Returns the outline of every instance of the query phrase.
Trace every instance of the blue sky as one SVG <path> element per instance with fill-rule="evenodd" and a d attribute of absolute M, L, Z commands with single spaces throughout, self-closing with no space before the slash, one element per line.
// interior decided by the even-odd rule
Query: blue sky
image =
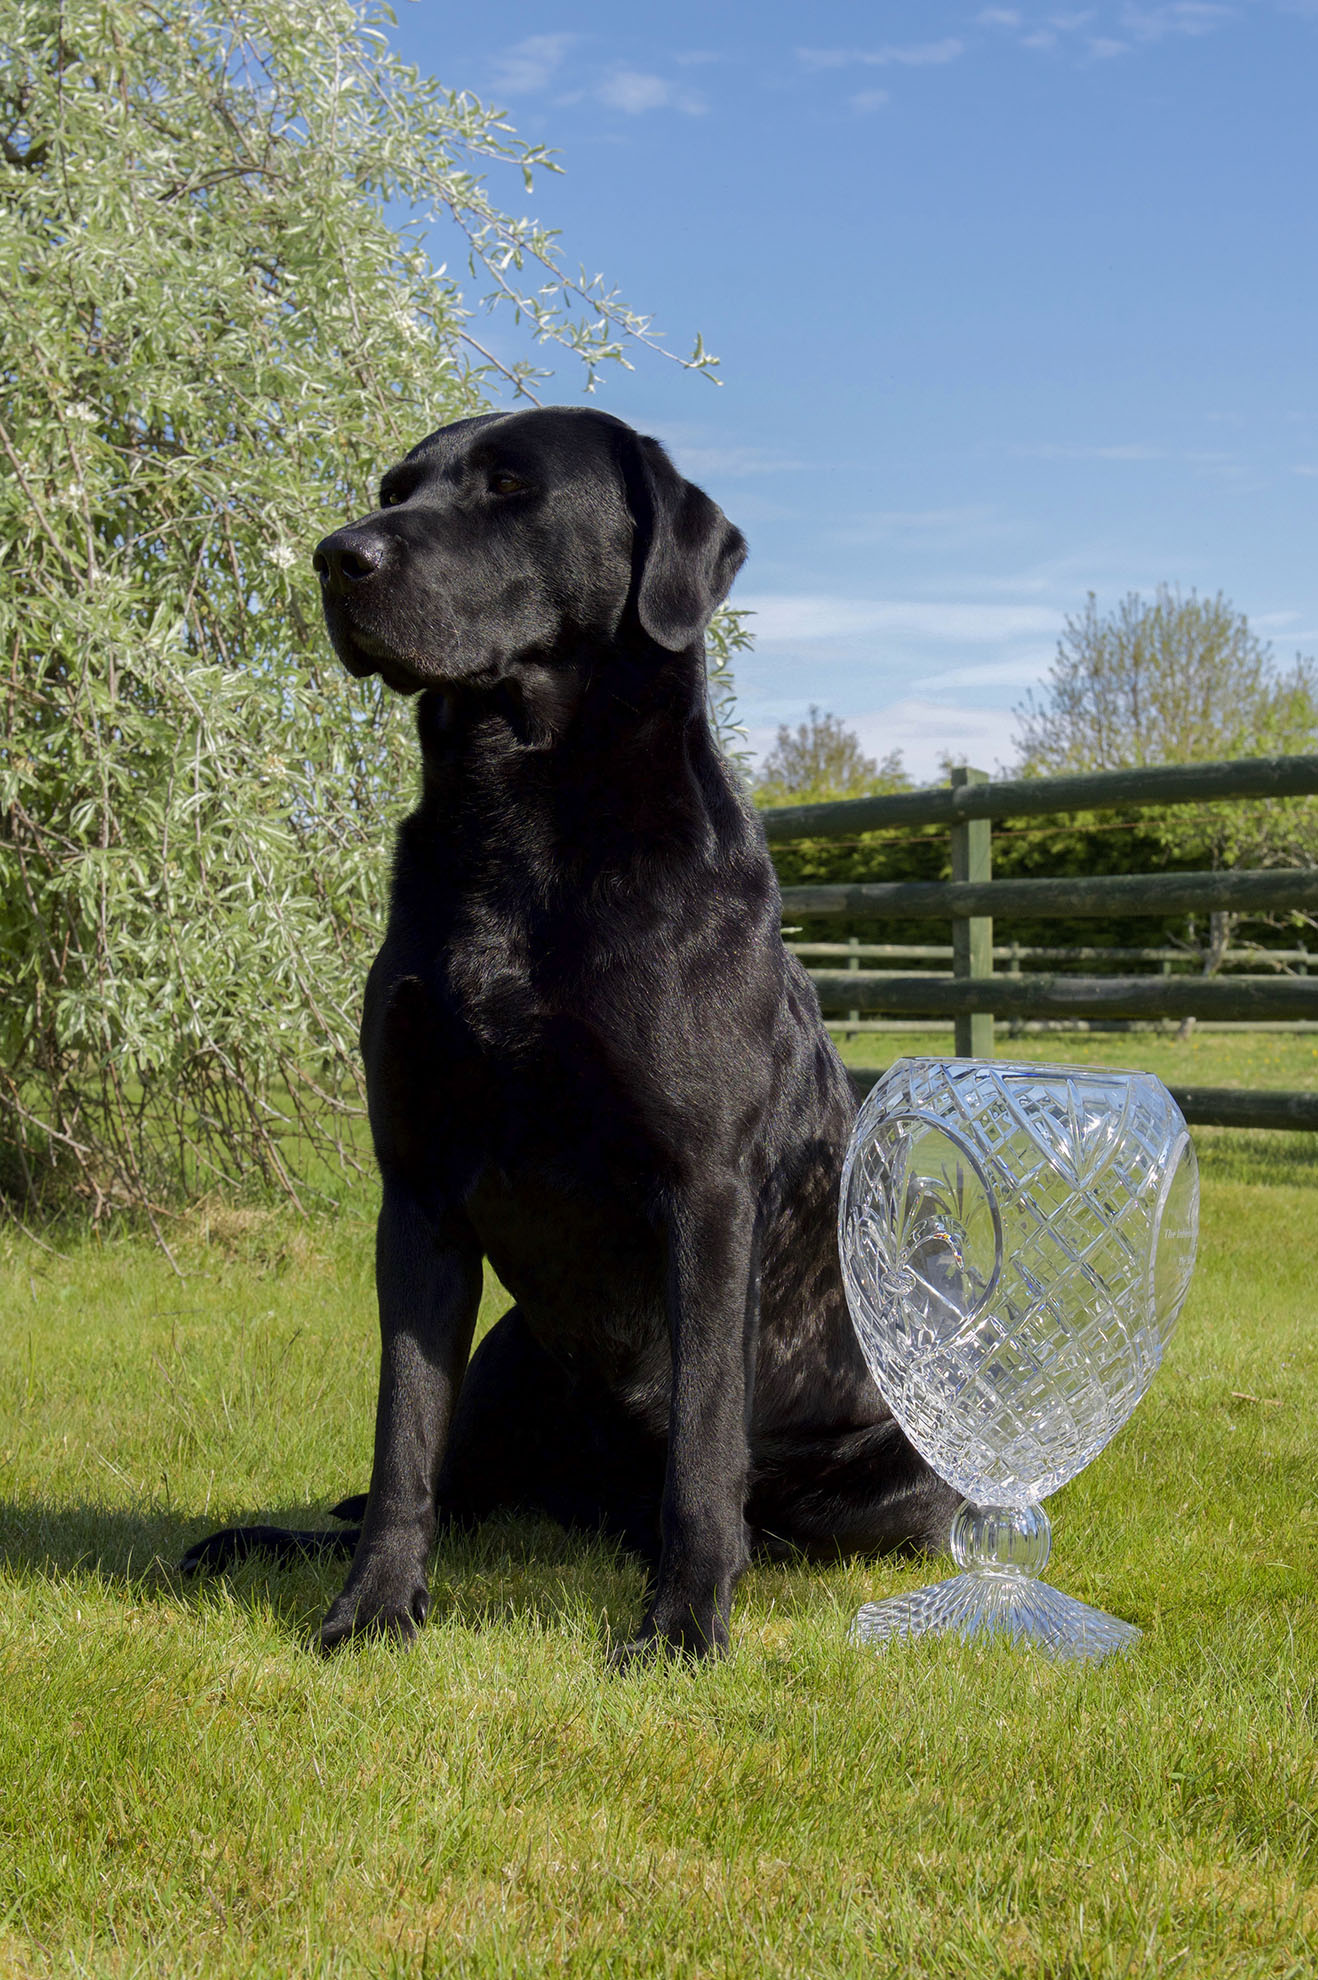
<path fill-rule="evenodd" d="M 653 357 L 605 380 L 597 403 L 656 434 L 748 534 L 752 554 L 733 599 L 755 609 L 756 650 L 737 670 L 742 716 L 758 748 L 814 702 L 847 718 L 875 754 L 899 745 L 917 778 L 933 776 L 943 747 L 991 769 L 1011 760 L 1012 709 L 1048 668 L 1062 622 L 1093 588 L 1103 605 L 1162 581 L 1229 595 L 1285 660 L 1318 644 L 1318 0 L 988 6 L 933 0 L 810 5 L 672 0 L 661 9 L 423 0 L 400 7 L 395 46 L 433 75 L 505 106 L 522 135 L 553 144 L 565 169 L 526 198 L 512 177 L 491 184 L 506 204 L 560 229 L 568 257 L 602 270 L 684 350 L 698 329 L 723 361 L 721 390 Z M 563 368 L 546 397 L 577 400 L 581 381 Z"/>

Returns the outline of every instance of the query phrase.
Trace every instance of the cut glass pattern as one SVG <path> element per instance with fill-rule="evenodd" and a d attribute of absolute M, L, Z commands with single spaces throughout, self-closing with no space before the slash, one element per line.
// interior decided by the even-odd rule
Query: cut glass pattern
<path fill-rule="evenodd" d="M 1197 1237 L 1198 1169 L 1183 1117 L 1163 1084 L 1150 1074 L 969 1060 L 899 1060 L 872 1089 L 856 1124 L 841 1186 L 840 1243 L 848 1303 L 866 1362 L 896 1418 L 932 1466 L 977 1510 L 1007 1528 L 1082 1469 L 1123 1425 L 1156 1371 L 1188 1288 Z M 855 1630 L 868 1639 L 934 1628 L 993 1629 L 1050 1643 L 1062 1655 L 1101 1655 L 1138 1632 L 1074 1603 L 1032 1578 L 1042 1566 L 980 1559 L 973 1524 L 962 1531 L 968 1573 L 912 1596 L 861 1611 Z"/>

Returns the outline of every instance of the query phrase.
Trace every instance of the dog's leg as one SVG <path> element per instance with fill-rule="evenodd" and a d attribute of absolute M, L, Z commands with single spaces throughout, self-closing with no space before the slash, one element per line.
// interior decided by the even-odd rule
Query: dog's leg
<path fill-rule="evenodd" d="M 673 1352 L 669 1439 L 662 1512 L 662 1552 L 652 1598 L 638 1637 L 616 1653 L 620 1663 L 667 1648 L 695 1657 L 725 1652 L 733 1593 L 750 1555 L 744 1512 L 748 1473 L 748 1408 L 753 1350 L 758 1317 L 758 1250 L 754 1202 L 738 1179 L 678 1203 L 669 1225 L 669 1313 Z"/>
<path fill-rule="evenodd" d="M 178 1565 L 184 1575 L 200 1572 L 220 1573 L 256 1555 L 282 1565 L 329 1556 L 351 1554 L 358 1542 L 358 1529 L 350 1528 L 339 1530 L 295 1530 L 256 1524 L 220 1530 L 189 1548 Z"/>
<path fill-rule="evenodd" d="M 656 1570 L 665 1445 L 623 1414 L 602 1390 L 587 1388 L 535 1338 L 520 1308 L 514 1305 L 484 1337 L 465 1371 L 437 1490 L 438 1518 L 469 1528 L 501 1508 L 547 1514 L 566 1527 L 601 1533 L 618 1541 Z"/>
<path fill-rule="evenodd" d="M 198 1572 L 221 1573 L 256 1555 L 285 1567 L 309 1559 L 352 1554 L 358 1543 L 361 1528 L 356 1523 L 333 1530 L 284 1529 L 265 1524 L 253 1524 L 219 1530 L 190 1547 L 179 1562 L 179 1571 L 187 1576 Z M 359 1522 L 367 1502 L 364 1494 L 343 1500 L 330 1510 L 330 1517 L 346 1522 Z"/>
<path fill-rule="evenodd" d="M 455 1399 L 469 1352 L 482 1286 L 481 1254 L 469 1232 L 443 1228 L 423 1213 L 412 1197 L 386 1181 L 377 1234 L 376 1274 L 381 1326 L 381 1368 L 372 1477 L 358 1546 L 345 1586 L 327 1613 L 319 1638 L 327 1651 L 354 1634 L 387 1634 L 409 1641 L 429 1609 L 425 1568 L 436 1528 L 435 1494 Z"/>
<path fill-rule="evenodd" d="M 821 1561 L 902 1551 L 944 1552 L 960 1495 L 940 1478 L 910 1444 L 897 1423 L 890 1418 L 862 1429 L 850 1429 L 835 1435 L 783 1436 L 755 1449 L 747 1513 L 758 1550 L 783 1557 L 797 1552 Z"/>

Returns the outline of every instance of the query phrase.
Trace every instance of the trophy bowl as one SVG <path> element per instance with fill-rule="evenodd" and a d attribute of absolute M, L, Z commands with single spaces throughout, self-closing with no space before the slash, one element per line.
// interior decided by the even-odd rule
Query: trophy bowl
<path fill-rule="evenodd" d="M 1005 1635 L 1067 1658 L 1096 1658 L 1134 1642 L 1139 1629 L 1065 1595 L 1039 1579 L 1051 1546 L 1050 1522 L 1040 1502 L 1088 1464 L 1127 1420 L 1159 1366 L 1190 1282 L 1198 1233 L 1198 1166 L 1183 1116 L 1163 1083 L 1148 1073 L 992 1061 L 915 1058 L 896 1061 L 871 1090 L 858 1116 L 843 1173 L 839 1211 L 840 1251 L 850 1313 L 869 1371 L 911 1442 L 965 1501 L 952 1522 L 951 1547 L 960 1575 L 860 1609 L 852 1638 L 873 1644 L 932 1631 Z"/>

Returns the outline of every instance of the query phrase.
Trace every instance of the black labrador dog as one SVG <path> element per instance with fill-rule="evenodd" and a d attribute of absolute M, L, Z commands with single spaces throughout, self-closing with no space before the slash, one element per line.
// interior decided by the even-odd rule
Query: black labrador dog
<path fill-rule="evenodd" d="M 732 1596 L 753 1544 L 820 1557 L 942 1543 L 955 1502 L 891 1419 L 862 1362 L 846 1311 L 835 1236 L 840 1171 L 856 1104 L 806 976 L 780 940 L 778 890 L 760 822 L 717 746 L 708 721 L 703 631 L 747 554 L 743 537 L 650 438 L 595 410 L 554 408 L 471 417 L 435 431 L 383 477 L 378 511 L 322 540 L 314 555 L 330 637 L 347 670 L 417 696 L 424 793 L 398 834 L 387 935 L 367 981 L 362 1033 L 371 1125 L 383 1186 L 376 1252 L 382 1357 L 371 1491 L 338 1509 L 361 1529 L 332 1536 L 234 1528 L 194 1547 L 184 1565 L 219 1567 L 251 1551 L 355 1550 L 349 1575 L 321 1628 L 324 1648 L 369 1631 L 410 1637 L 427 1613 L 426 1567 L 438 1524 L 520 1507 L 616 1535 L 652 1562 L 651 1596 L 630 1655 L 666 1647 L 697 1655 L 725 1649 Z M 487 1257 L 516 1302 L 468 1360 Z"/>

